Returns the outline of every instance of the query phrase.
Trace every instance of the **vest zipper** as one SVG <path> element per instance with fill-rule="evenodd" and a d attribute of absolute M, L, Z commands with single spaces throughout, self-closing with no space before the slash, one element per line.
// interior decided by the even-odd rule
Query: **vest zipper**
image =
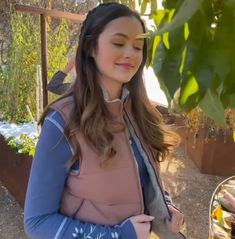
<path fill-rule="evenodd" d="M 134 153 L 132 149 L 132 147 L 130 141 L 127 136 L 125 132 L 125 137 L 127 141 L 129 146 L 129 150 L 131 151 L 132 156 L 132 160 L 134 165 L 137 181 L 137 186 L 139 190 L 140 199 L 141 201 L 141 207 L 140 214 L 143 214 L 144 212 L 144 205 L 143 194 L 141 184 L 139 173 L 139 167 L 137 162 L 136 161 Z"/>
<path fill-rule="evenodd" d="M 124 106 L 124 112 L 130 124 L 133 129 L 134 132 L 140 143 L 142 148 L 147 156 L 149 160 L 149 162 L 151 166 L 153 169 L 154 174 L 156 178 L 157 183 L 160 189 L 163 199 L 164 202 L 168 212 L 168 215 L 171 219 L 171 214 L 166 201 L 164 192 L 163 191 L 163 190 L 159 181 L 158 174 L 157 176 L 155 168 L 154 166 L 151 161 L 152 161 L 149 156 L 149 154 L 148 154 L 146 149 L 145 148 L 145 147 L 138 136 L 138 134 L 136 132 L 135 128 L 134 128 L 127 111 Z M 180 232 L 177 234 L 179 234 L 184 238 L 186 239 L 185 235 Z M 143 192 L 142 194 L 142 201 L 143 199 Z M 152 155 L 153 157 L 152 152 L 149 152 L 151 153 L 151 157 Z"/>
<path fill-rule="evenodd" d="M 135 128 L 134 128 L 129 116 L 127 111 L 126 110 L 125 108 L 124 111 L 127 117 L 129 122 L 133 129 L 135 133 L 135 134 L 139 141 L 143 150 L 147 156 L 149 160 L 149 162 L 150 164 L 153 169 L 154 174 L 156 178 L 157 183 L 160 189 L 162 196 L 168 212 L 169 216 L 170 218 L 171 216 L 170 211 L 167 205 L 164 194 L 163 190 L 160 183 L 159 184 L 159 179 L 156 173 L 156 171 L 151 161 L 148 153 L 143 144 L 138 136 L 138 134 L 136 132 Z"/>

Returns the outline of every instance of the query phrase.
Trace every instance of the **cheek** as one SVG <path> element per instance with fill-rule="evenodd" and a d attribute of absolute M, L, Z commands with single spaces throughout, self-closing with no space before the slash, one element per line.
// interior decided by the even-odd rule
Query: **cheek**
<path fill-rule="evenodd" d="M 98 58 L 100 62 L 100 64 L 107 64 L 114 63 L 119 57 L 120 53 L 112 48 L 111 47 L 109 48 L 106 47 L 105 49 L 100 49 L 100 53 Z"/>
<path fill-rule="evenodd" d="M 106 52 L 107 58 L 110 59 L 110 62 L 114 62 L 120 58 L 121 56 L 121 51 L 117 49 L 116 49 L 111 46 L 111 47 L 108 48 Z"/>

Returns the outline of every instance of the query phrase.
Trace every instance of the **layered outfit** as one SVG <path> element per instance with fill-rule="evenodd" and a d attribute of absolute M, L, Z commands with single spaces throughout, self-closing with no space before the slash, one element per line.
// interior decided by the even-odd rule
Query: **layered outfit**
<path fill-rule="evenodd" d="M 74 108 L 74 100 L 72 95 L 50 105 L 52 111 L 45 120 L 41 136 L 37 148 L 32 168 L 27 195 L 25 215 L 25 228 L 31 238 L 75 238 L 94 239 L 98 238 L 109 239 L 115 238 L 124 239 L 137 239 L 136 234 L 132 224 L 128 218 L 144 213 L 155 217 L 151 229 L 160 239 L 180 239 L 185 238 L 181 233 L 173 234 L 167 230 L 165 220 L 171 217 L 167 204 L 173 204 L 163 188 L 159 174 L 158 163 L 154 162 L 158 156 L 158 152 L 154 150 L 145 143 L 131 112 L 131 101 L 128 95 L 128 91 L 124 88 L 121 99 L 110 101 L 104 95 L 107 107 L 115 122 L 107 121 L 107 126 L 113 133 L 114 137 L 113 146 L 116 152 L 109 165 L 105 168 L 100 167 L 101 156 L 78 129 L 75 138 L 80 147 L 81 153 L 79 159 L 68 172 L 64 171 L 66 162 L 70 159 L 69 150 L 73 155 L 73 149 L 64 135 L 64 126 L 68 120 Z M 45 142 L 42 142 L 46 127 L 49 122 L 59 129 L 61 136 L 54 145 L 46 151 L 56 151 L 64 159 L 59 160 L 59 165 L 55 165 L 55 171 L 46 169 L 38 176 L 36 170 L 40 170 L 47 165 L 47 161 L 52 161 L 57 164 L 57 159 L 40 153 Z M 47 178 L 48 189 L 40 189 L 39 176 Z M 116 130 L 119 124 L 127 125 L 125 130 Z M 52 224 L 53 233 L 44 230 Z M 43 200 L 51 201 L 42 206 Z M 64 172 L 60 176 L 56 169 Z M 58 187 L 56 192 L 52 187 Z M 65 143 L 67 148 L 61 147 Z M 46 175 L 52 171 L 53 175 Z M 53 196 L 50 190 L 54 190 Z M 49 196 L 54 197 L 52 201 Z M 38 204 L 40 208 L 35 209 Z"/>

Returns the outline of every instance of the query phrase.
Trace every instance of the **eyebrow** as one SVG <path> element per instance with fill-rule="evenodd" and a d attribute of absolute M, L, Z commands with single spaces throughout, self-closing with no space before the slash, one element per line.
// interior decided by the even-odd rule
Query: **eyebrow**
<path fill-rule="evenodd" d="M 122 33 L 116 33 L 112 35 L 115 36 L 121 36 L 127 39 L 128 39 L 130 38 L 126 35 Z M 143 41 L 143 38 L 138 38 L 139 35 L 136 35 L 138 36 L 134 39 L 137 40 Z"/>

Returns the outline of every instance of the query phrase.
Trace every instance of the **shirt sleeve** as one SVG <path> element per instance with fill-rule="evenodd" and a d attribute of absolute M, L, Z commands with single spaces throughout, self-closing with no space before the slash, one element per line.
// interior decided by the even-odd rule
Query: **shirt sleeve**
<path fill-rule="evenodd" d="M 61 71 L 59 71 L 55 73 L 50 81 L 47 85 L 47 90 L 55 94 L 60 95 L 64 94 L 68 88 L 69 88 L 71 84 L 69 83 L 63 83 L 67 74 Z"/>
<path fill-rule="evenodd" d="M 58 112 L 54 112 L 47 116 L 44 122 L 36 149 L 35 155 L 32 164 L 25 203 L 24 220 L 25 231 L 29 238 L 34 239 L 68 239 L 72 238 L 95 239 L 137 239 L 137 237 L 133 226 L 129 219 L 127 219 L 118 225 L 112 226 L 91 224 L 69 217 L 67 217 L 59 213 L 60 206 L 60 202 L 67 176 L 66 164 L 73 154 L 72 150 L 63 132 L 63 119 Z"/>

